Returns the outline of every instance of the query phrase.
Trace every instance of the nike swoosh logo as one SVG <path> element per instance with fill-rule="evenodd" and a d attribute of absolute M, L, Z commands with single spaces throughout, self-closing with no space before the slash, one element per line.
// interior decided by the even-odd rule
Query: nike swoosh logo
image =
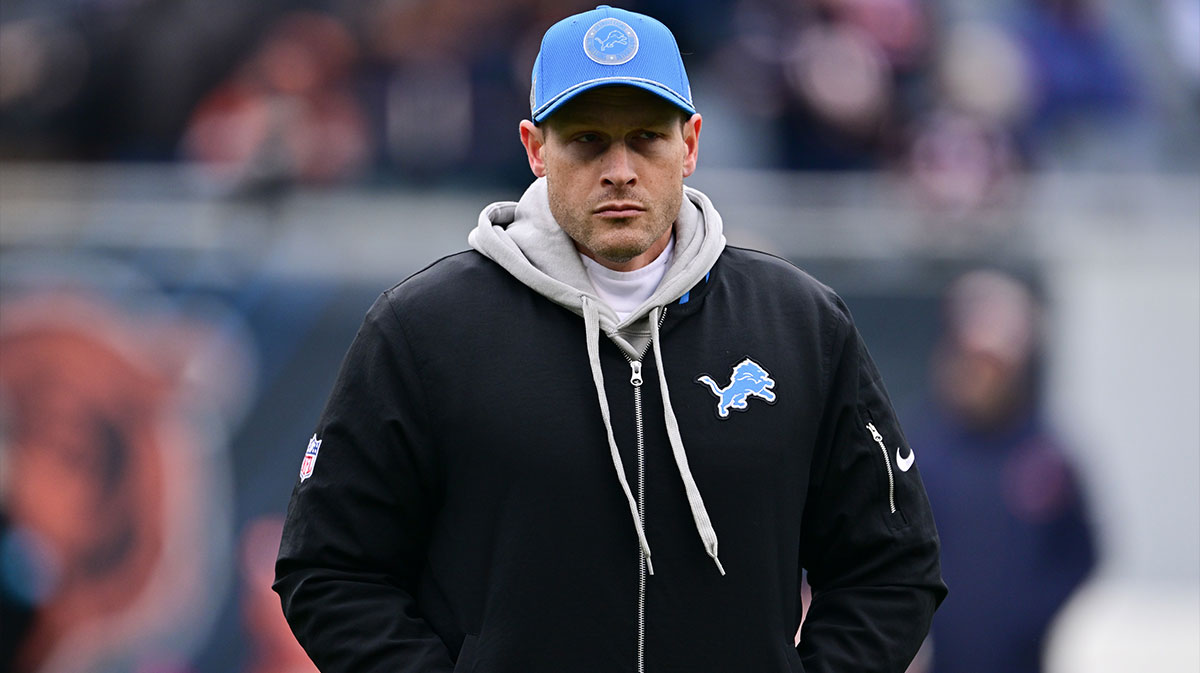
<path fill-rule="evenodd" d="M 902 472 L 906 472 L 911 468 L 915 461 L 915 452 L 910 448 L 909 454 L 907 458 L 902 457 L 900 454 L 900 448 L 898 447 L 896 451 L 896 462 L 898 467 Z"/>

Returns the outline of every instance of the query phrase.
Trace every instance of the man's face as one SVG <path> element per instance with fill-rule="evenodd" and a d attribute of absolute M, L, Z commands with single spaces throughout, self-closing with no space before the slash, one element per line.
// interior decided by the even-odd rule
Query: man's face
<path fill-rule="evenodd" d="M 697 114 L 683 122 L 680 109 L 650 93 L 634 87 L 604 87 L 580 94 L 551 115 L 540 127 L 527 120 L 521 123 L 521 134 L 534 175 L 547 177 L 550 208 L 557 222 L 575 242 L 581 252 L 615 270 L 632 270 L 647 265 L 665 248 L 681 204 L 683 178 L 692 174 L 696 165 L 701 118 Z"/>

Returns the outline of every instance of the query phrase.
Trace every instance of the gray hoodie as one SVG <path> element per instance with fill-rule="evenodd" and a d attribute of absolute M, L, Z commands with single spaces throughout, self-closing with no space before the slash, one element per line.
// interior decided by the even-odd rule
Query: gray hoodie
<path fill-rule="evenodd" d="M 469 245 L 501 266 L 527 287 L 584 318 L 589 360 L 617 478 L 626 496 L 649 573 L 653 574 L 650 550 L 634 498 L 628 484 L 611 425 L 611 420 L 599 359 L 599 335 L 601 331 L 633 362 L 640 362 L 648 345 L 653 348 L 663 403 L 667 433 L 694 518 L 697 531 L 720 572 L 725 574 L 717 557 L 717 538 L 690 470 L 671 403 L 661 355 L 659 328 L 667 306 L 681 299 L 691 288 L 705 278 L 725 247 L 721 218 L 708 198 L 699 191 L 686 186 L 674 230 L 676 254 L 654 294 L 623 321 L 618 321 L 616 313 L 597 296 L 573 241 L 556 222 L 550 210 L 545 178 L 536 179 L 518 202 L 504 201 L 491 204 L 480 213 L 478 226 L 469 234 Z"/>

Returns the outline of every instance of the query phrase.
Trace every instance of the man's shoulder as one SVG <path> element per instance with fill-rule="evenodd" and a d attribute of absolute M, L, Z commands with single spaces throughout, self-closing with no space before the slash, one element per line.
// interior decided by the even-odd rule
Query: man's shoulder
<path fill-rule="evenodd" d="M 755 249 L 731 245 L 727 245 L 722 256 L 724 262 L 733 265 L 741 265 L 759 274 L 768 274 L 781 279 L 791 279 L 797 282 L 820 285 L 819 281 L 787 259 L 770 253 Z"/>
<path fill-rule="evenodd" d="M 499 267 L 475 250 L 464 250 L 444 256 L 430 263 L 422 269 L 410 275 L 389 288 L 386 293 L 400 300 L 415 299 L 431 293 L 441 296 L 450 293 L 472 290 L 472 284 L 491 276 L 501 275 Z"/>
<path fill-rule="evenodd" d="M 487 297 L 508 284 L 504 280 L 507 275 L 500 267 L 476 251 L 466 250 L 445 256 L 433 262 L 384 291 L 387 301 L 396 309 L 403 309 L 408 312 L 452 306 L 459 306 L 481 300 L 487 301 Z"/>
<path fill-rule="evenodd" d="M 788 260 L 769 253 L 753 249 L 727 245 L 720 261 L 723 267 L 723 274 L 738 287 L 748 290 L 765 290 L 777 296 L 783 296 L 814 304 L 816 307 L 840 313 L 845 313 L 845 305 L 834 290 Z"/>

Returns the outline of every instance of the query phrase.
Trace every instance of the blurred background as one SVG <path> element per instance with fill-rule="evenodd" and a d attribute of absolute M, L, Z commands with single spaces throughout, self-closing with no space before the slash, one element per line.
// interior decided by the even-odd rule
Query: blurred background
<path fill-rule="evenodd" d="M 331 381 L 366 309 L 379 292 L 443 254 L 463 249 L 479 210 L 492 200 L 516 199 L 531 179 L 516 132 L 527 112 L 530 71 L 542 32 L 559 18 L 594 5 L 572 0 L 260 0 L 5 0 L 0 13 L 0 669 L 26 673 L 293 673 L 313 670 L 292 640 L 269 587 L 281 516 Z M 1200 670 L 1200 0 L 644 0 L 615 4 L 654 15 L 675 30 L 704 122 L 700 168 L 688 183 L 708 193 L 723 214 L 730 243 L 769 250 L 809 270 L 844 295 L 890 387 L 936 508 L 951 593 L 913 670 L 937 673 Z"/>

